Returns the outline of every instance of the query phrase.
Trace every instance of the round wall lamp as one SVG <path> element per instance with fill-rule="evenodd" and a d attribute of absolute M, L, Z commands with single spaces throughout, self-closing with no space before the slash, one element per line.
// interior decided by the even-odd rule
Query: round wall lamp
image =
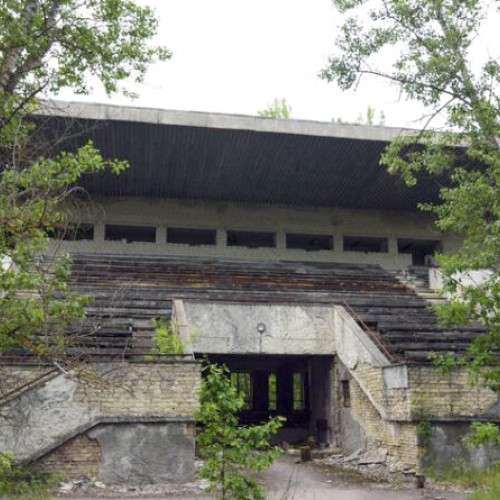
<path fill-rule="evenodd" d="M 262 334 L 266 331 L 266 327 L 264 323 L 258 323 L 257 326 L 257 331 L 261 334 Z"/>

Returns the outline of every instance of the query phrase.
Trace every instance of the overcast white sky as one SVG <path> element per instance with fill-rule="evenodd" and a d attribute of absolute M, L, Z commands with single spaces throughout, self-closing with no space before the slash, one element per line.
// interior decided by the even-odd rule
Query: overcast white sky
<path fill-rule="evenodd" d="M 346 121 L 353 121 L 370 106 L 385 113 L 386 125 L 415 127 L 422 112 L 418 105 L 406 103 L 400 99 L 396 88 L 382 81 L 365 80 L 356 92 L 342 92 L 335 85 L 324 82 L 317 75 L 332 52 L 339 19 L 329 0 L 141 0 L 141 3 L 155 7 L 160 20 L 159 43 L 164 44 L 174 53 L 172 59 L 151 68 L 143 85 L 132 88 L 141 95 L 134 102 L 116 95 L 111 99 L 112 103 L 161 108 L 256 115 L 257 110 L 265 108 L 276 97 L 284 97 L 291 106 L 293 118 L 327 121 L 339 117 Z M 97 91 L 88 100 L 110 102 L 101 92 Z M 70 95 L 66 93 L 60 97 L 71 99 Z"/>

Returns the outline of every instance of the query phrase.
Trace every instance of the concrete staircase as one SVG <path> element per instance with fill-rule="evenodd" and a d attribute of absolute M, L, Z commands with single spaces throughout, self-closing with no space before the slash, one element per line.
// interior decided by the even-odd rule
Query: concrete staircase
<path fill-rule="evenodd" d="M 429 283 L 429 268 L 425 266 L 410 266 L 407 270 L 392 272 L 396 279 L 414 291 L 416 295 L 432 305 L 446 303 L 447 299 L 440 295 L 439 291 L 431 289 Z"/>

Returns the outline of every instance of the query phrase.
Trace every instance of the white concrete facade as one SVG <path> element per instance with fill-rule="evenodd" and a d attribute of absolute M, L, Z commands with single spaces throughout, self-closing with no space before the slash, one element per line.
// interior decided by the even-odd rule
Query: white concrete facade
<path fill-rule="evenodd" d="M 79 214 L 79 222 L 94 223 L 94 240 L 64 241 L 63 248 L 70 252 L 134 255 L 197 256 L 210 258 L 241 259 L 268 261 L 286 260 L 291 261 L 332 262 L 378 264 L 388 269 L 401 269 L 411 264 L 411 255 L 398 253 L 397 238 L 433 239 L 442 241 L 444 252 L 452 250 L 457 242 L 453 237 L 442 234 L 435 228 L 431 216 L 419 213 L 348 209 L 247 204 L 243 203 L 152 199 L 140 198 L 96 199 L 94 204 Z M 114 241 L 105 241 L 105 224 L 141 226 L 154 226 L 156 230 L 156 243 L 125 243 Z M 213 229 L 217 231 L 216 245 L 203 246 L 180 245 L 165 242 L 167 227 Z M 275 232 L 276 236 L 276 248 L 254 248 L 226 246 L 226 233 L 228 229 Z M 333 236 L 333 250 L 308 251 L 286 248 L 286 233 L 297 233 L 327 235 Z M 343 236 L 374 236 L 388 238 L 388 253 L 343 251 Z"/>
<path fill-rule="evenodd" d="M 211 354 L 306 355 L 335 355 L 335 339 L 333 326 L 335 322 L 335 308 L 330 306 L 265 303 L 224 302 L 210 301 L 185 301 L 176 301 L 172 318 L 182 326 L 179 318 L 184 316 L 191 337 L 192 349 L 195 353 Z"/>

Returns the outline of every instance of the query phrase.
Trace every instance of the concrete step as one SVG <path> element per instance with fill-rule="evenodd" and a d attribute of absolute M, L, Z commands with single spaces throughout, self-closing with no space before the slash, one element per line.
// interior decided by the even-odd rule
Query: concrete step
<path fill-rule="evenodd" d="M 342 456 L 342 452 L 341 448 L 337 447 L 328 447 L 324 448 L 318 447 L 313 447 L 311 450 L 311 458 L 315 459 L 316 458 L 324 458 L 334 456 Z M 301 457 L 301 446 L 294 446 L 286 449 L 286 455 Z"/>

